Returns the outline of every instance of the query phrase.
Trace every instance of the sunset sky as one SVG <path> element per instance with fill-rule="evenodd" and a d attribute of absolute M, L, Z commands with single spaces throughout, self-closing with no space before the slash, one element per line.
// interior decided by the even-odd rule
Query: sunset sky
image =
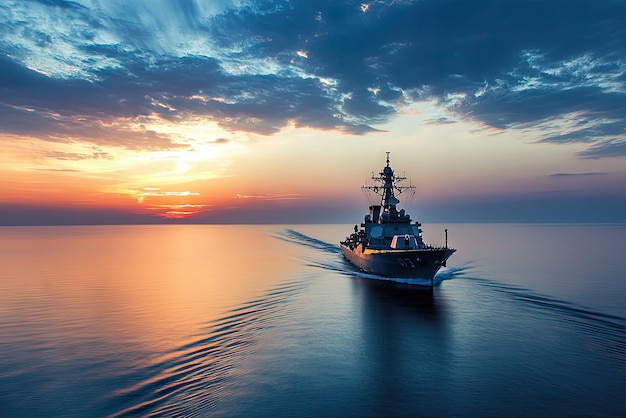
<path fill-rule="evenodd" d="M 500 0 L 262 1 L 230 0 L 3 0 L 0 7 L 0 224 L 197 222 L 276 223 L 331 222 L 357 223 L 370 204 L 359 187 L 384 165 L 386 151 L 391 152 L 392 166 L 416 185 L 416 196 L 401 203 L 416 220 L 438 222 L 626 222 L 626 2 L 607 0 L 504 1 Z"/>

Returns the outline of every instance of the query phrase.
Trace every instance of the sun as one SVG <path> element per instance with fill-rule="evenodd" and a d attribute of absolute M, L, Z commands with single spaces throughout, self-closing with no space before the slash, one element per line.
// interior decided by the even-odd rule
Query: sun
<path fill-rule="evenodd" d="M 123 181 L 111 184 L 103 190 L 105 195 L 125 196 L 133 205 L 135 211 L 165 218 L 186 218 L 208 210 L 212 205 L 218 192 L 208 193 L 207 182 L 230 176 L 228 170 L 239 146 L 237 141 L 227 139 L 228 133 L 205 124 L 188 122 L 177 125 L 167 124 L 158 124 L 154 122 L 144 127 L 160 134 L 171 135 L 177 146 L 170 149 L 156 150 L 118 150 L 110 165 L 109 177 L 114 177 Z"/>

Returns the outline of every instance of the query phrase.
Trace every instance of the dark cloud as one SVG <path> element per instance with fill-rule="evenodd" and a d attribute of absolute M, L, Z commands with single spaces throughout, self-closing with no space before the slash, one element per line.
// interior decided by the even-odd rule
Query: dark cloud
<path fill-rule="evenodd" d="M 546 135 L 541 142 L 565 143 L 578 142 L 596 142 L 596 146 L 606 146 L 613 142 L 609 140 L 599 141 L 600 138 L 623 138 L 626 134 L 626 120 L 616 120 L 609 122 L 602 121 L 596 122 L 588 115 L 581 115 L 576 117 L 578 120 L 578 127 L 564 134 Z"/>
<path fill-rule="evenodd" d="M 579 153 L 578 155 L 584 158 L 594 159 L 606 157 L 622 157 L 626 156 L 626 141 L 622 140 L 617 140 L 615 141 L 600 142 L 592 146 L 586 150 Z"/>
<path fill-rule="evenodd" d="M 545 141 L 560 142 L 584 141 L 603 143 L 624 133 L 621 129 L 607 130 L 610 125 L 616 128 L 626 111 L 626 87 L 624 81 L 626 50 L 626 4 L 618 1 L 597 2 L 584 0 L 540 2 L 536 1 L 461 0 L 425 1 L 411 2 L 373 1 L 365 13 L 358 2 L 338 1 L 291 2 L 269 7 L 273 2 L 265 2 L 264 7 L 235 11 L 223 16 L 218 27 L 225 46 L 234 41 L 226 33 L 236 33 L 235 42 L 247 46 L 246 53 L 258 57 L 271 56 L 286 63 L 297 49 L 306 51 L 308 58 L 300 63 L 303 69 L 319 76 L 337 80 L 337 93 L 356 98 L 344 102 L 343 111 L 370 123 L 386 118 L 401 104 L 399 97 L 377 98 L 363 95 L 364 89 L 382 86 L 397 91 L 403 90 L 415 100 L 434 100 L 461 116 L 501 129 L 539 124 L 550 118 L 562 118 L 575 113 L 590 126 L 568 131 L 563 137 L 545 133 Z M 602 147 L 608 151 L 617 147 Z"/>
<path fill-rule="evenodd" d="M 578 177 L 597 176 L 601 176 L 609 174 L 605 172 L 587 172 L 585 173 L 555 173 L 550 175 L 550 177 Z"/>
<path fill-rule="evenodd" d="M 375 130 L 374 125 L 386 121 L 412 101 L 431 101 L 462 119 L 469 119 L 497 129 L 538 129 L 538 141 L 558 143 L 587 142 L 591 147 L 580 155 L 587 158 L 624 155 L 626 99 L 626 3 L 620 0 L 555 0 L 548 2 L 529 0 L 467 0 L 373 1 L 365 7 L 362 2 L 334 0 L 303 1 L 258 1 L 202 15 L 205 5 L 190 0 L 144 10 L 143 20 L 132 14 L 128 4 L 116 14 L 88 9 L 78 2 L 38 0 L 40 7 L 67 10 L 67 18 L 78 22 L 62 40 L 71 42 L 78 58 L 60 58 L 62 65 L 81 67 L 76 74 L 47 75 L 26 66 L 26 59 L 60 43 L 54 28 L 33 26 L 24 21 L 5 21 L 3 34 L 21 33 L 31 47 L 0 41 L 0 107 L 0 131 L 60 140 L 83 135 L 89 126 L 126 120 L 129 124 L 150 117 L 176 121 L 198 116 L 219 123 L 223 128 L 271 135 L 287 125 L 338 130 L 359 135 Z M 106 144 L 144 149 L 176 147 L 176 140 L 156 133 L 136 131 L 131 135 L 105 139 Z M 192 40 L 198 43 L 192 53 L 182 54 L 179 48 Z M 546 121 L 559 121 L 562 131 L 546 127 Z M 121 41 L 104 42 L 102 32 Z M 85 138 L 101 145 L 95 134 Z M 152 24 L 144 13 L 154 13 Z M 165 42 L 178 35 L 168 48 Z M 442 119 L 430 123 L 449 123 Z"/>
<path fill-rule="evenodd" d="M 366 122 L 384 121 L 394 110 L 391 106 L 387 106 L 380 102 L 372 92 L 362 90 L 353 92 L 352 95 L 343 102 L 343 110 L 354 118 Z"/>
<path fill-rule="evenodd" d="M 135 126 L 132 121 L 108 119 L 102 119 L 102 115 L 63 115 L 55 113 L 48 109 L 18 108 L 12 108 L 0 104 L 0 125 L 4 132 L 30 137 L 35 137 L 46 141 L 62 143 L 81 142 L 86 142 L 99 146 L 120 146 L 133 150 L 163 150 L 183 148 L 189 145 L 174 142 L 166 135 L 147 129 L 141 125 Z"/>
<path fill-rule="evenodd" d="M 75 2 L 63 0 L 34 0 L 35 2 L 40 3 L 47 6 L 59 7 L 60 8 L 71 9 L 79 7 Z"/>
<path fill-rule="evenodd" d="M 0 117 L 0 127 L 6 132 L 25 135 L 43 136 L 48 139 L 84 135 L 91 132 L 86 138 L 94 143 L 103 144 L 94 130 L 94 121 L 113 121 L 119 118 L 134 120 L 143 117 L 154 116 L 173 121 L 183 120 L 190 115 L 201 116 L 218 122 L 220 126 L 230 130 L 241 130 L 269 135 L 293 121 L 297 126 L 360 132 L 362 123 L 348 121 L 346 117 L 338 117 L 340 110 L 332 98 L 327 96 L 321 83 L 317 79 L 268 75 L 232 76 L 224 72 L 215 59 L 204 57 L 189 57 L 178 59 L 167 58 L 148 66 L 141 62 L 128 62 L 126 68 L 106 69 L 95 73 L 97 81 L 52 78 L 21 66 L 5 58 L 0 58 L 0 71 L 7 75 L 0 80 L 0 105 L 7 109 Z M 119 145 L 134 149 L 149 148 L 165 148 L 176 145 L 167 137 L 146 131 L 142 134 L 134 133 L 135 140 L 126 135 L 116 137 L 118 142 L 106 140 L 108 145 Z"/>

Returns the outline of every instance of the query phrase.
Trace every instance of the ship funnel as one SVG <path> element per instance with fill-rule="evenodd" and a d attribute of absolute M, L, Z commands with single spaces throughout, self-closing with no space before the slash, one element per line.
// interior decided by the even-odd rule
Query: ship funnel
<path fill-rule="evenodd" d="M 381 209 L 381 205 L 372 205 L 369 207 L 370 211 L 370 218 L 374 223 L 378 223 L 380 215 Z"/>

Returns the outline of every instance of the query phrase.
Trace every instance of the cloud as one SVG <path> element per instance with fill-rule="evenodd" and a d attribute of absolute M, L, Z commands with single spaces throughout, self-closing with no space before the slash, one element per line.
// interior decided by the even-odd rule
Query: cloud
<path fill-rule="evenodd" d="M 62 172 L 73 172 L 77 173 L 82 171 L 79 170 L 71 169 L 62 169 L 44 168 L 37 168 L 34 170 L 41 171 Z"/>
<path fill-rule="evenodd" d="M 115 158 L 107 152 L 97 151 L 88 154 L 82 153 L 71 153 L 56 151 L 47 150 L 42 152 L 45 157 L 59 160 L 72 161 L 95 160 L 112 160 Z M 68 170 L 62 170 L 65 171 L 70 171 Z"/>
<path fill-rule="evenodd" d="M 296 194 L 290 193 L 288 194 L 275 194 L 253 195 L 247 195 L 237 194 L 235 197 L 238 199 L 245 199 L 266 200 L 270 201 L 279 200 L 298 200 L 307 199 L 300 194 Z"/>
<path fill-rule="evenodd" d="M 609 174 L 605 172 L 587 172 L 585 173 L 557 173 L 551 174 L 548 176 L 553 177 L 580 177 L 597 176 L 601 176 Z"/>
<path fill-rule="evenodd" d="M 498 129 L 538 127 L 547 120 L 575 115 L 586 124 L 582 129 L 573 128 L 562 137 L 539 131 L 540 139 L 553 142 L 582 141 L 602 144 L 608 141 L 623 141 L 622 117 L 626 98 L 626 28 L 622 23 L 626 18 L 626 3 L 614 1 L 600 3 L 586 0 L 541 2 L 481 0 L 395 2 L 378 1 L 368 4 L 365 11 L 355 2 L 318 1 L 314 3 L 294 2 L 277 5 L 233 11 L 220 17 L 222 47 L 233 41 L 225 32 L 238 34 L 234 42 L 255 58 L 272 57 L 285 65 L 291 58 L 285 51 L 307 50 L 307 59 L 299 64 L 303 71 L 321 78 L 335 80 L 334 89 L 338 97 L 355 97 L 343 101 L 341 108 L 347 115 L 366 123 L 375 123 L 394 114 L 407 100 L 433 100 L 462 118 L 475 120 Z M 368 97 L 364 91 L 380 88 L 385 92 L 403 92 L 395 96 L 391 94 Z M 606 155 L 620 147 L 598 145 Z"/>
<path fill-rule="evenodd" d="M 453 124 L 458 122 L 456 121 L 446 117 L 441 117 L 433 119 L 431 119 L 424 122 L 427 124 L 440 125 Z"/>
<path fill-rule="evenodd" d="M 181 146 L 174 137 L 136 128 L 145 118 L 175 122 L 197 117 L 217 123 L 226 130 L 272 135 L 287 125 L 339 131 L 359 135 L 371 132 L 413 102 L 428 101 L 455 115 L 451 120 L 472 120 L 496 129 L 533 129 L 539 142 L 590 144 L 580 157 L 595 158 L 625 155 L 626 61 L 626 5 L 623 1 L 561 0 L 542 2 L 523 0 L 419 0 L 359 2 L 335 0 L 301 1 L 113 1 L 108 2 L 39 0 L 0 6 L 0 107 L 0 132 L 67 142 L 79 137 L 96 145 L 109 145 L 138 149 L 165 149 Z M 558 121 L 563 130 L 556 129 L 549 121 Z M 448 123 L 442 119 L 430 123 Z"/>
<path fill-rule="evenodd" d="M 626 156 L 626 141 L 621 140 L 612 141 L 600 142 L 592 146 L 586 150 L 579 153 L 578 155 L 584 158 L 594 159 L 606 157 L 622 157 Z"/>
<path fill-rule="evenodd" d="M 598 138 L 619 138 L 626 134 L 626 121 L 617 119 L 610 122 L 598 121 L 594 121 L 584 117 L 574 117 L 572 118 L 577 120 L 577 128 L 563 134 L 548 135 L 542 139 L 542 142 L 564 143 L 577 142 L 596 142 Z M 604 144 L 611 141 L 603 141 Z"/>

